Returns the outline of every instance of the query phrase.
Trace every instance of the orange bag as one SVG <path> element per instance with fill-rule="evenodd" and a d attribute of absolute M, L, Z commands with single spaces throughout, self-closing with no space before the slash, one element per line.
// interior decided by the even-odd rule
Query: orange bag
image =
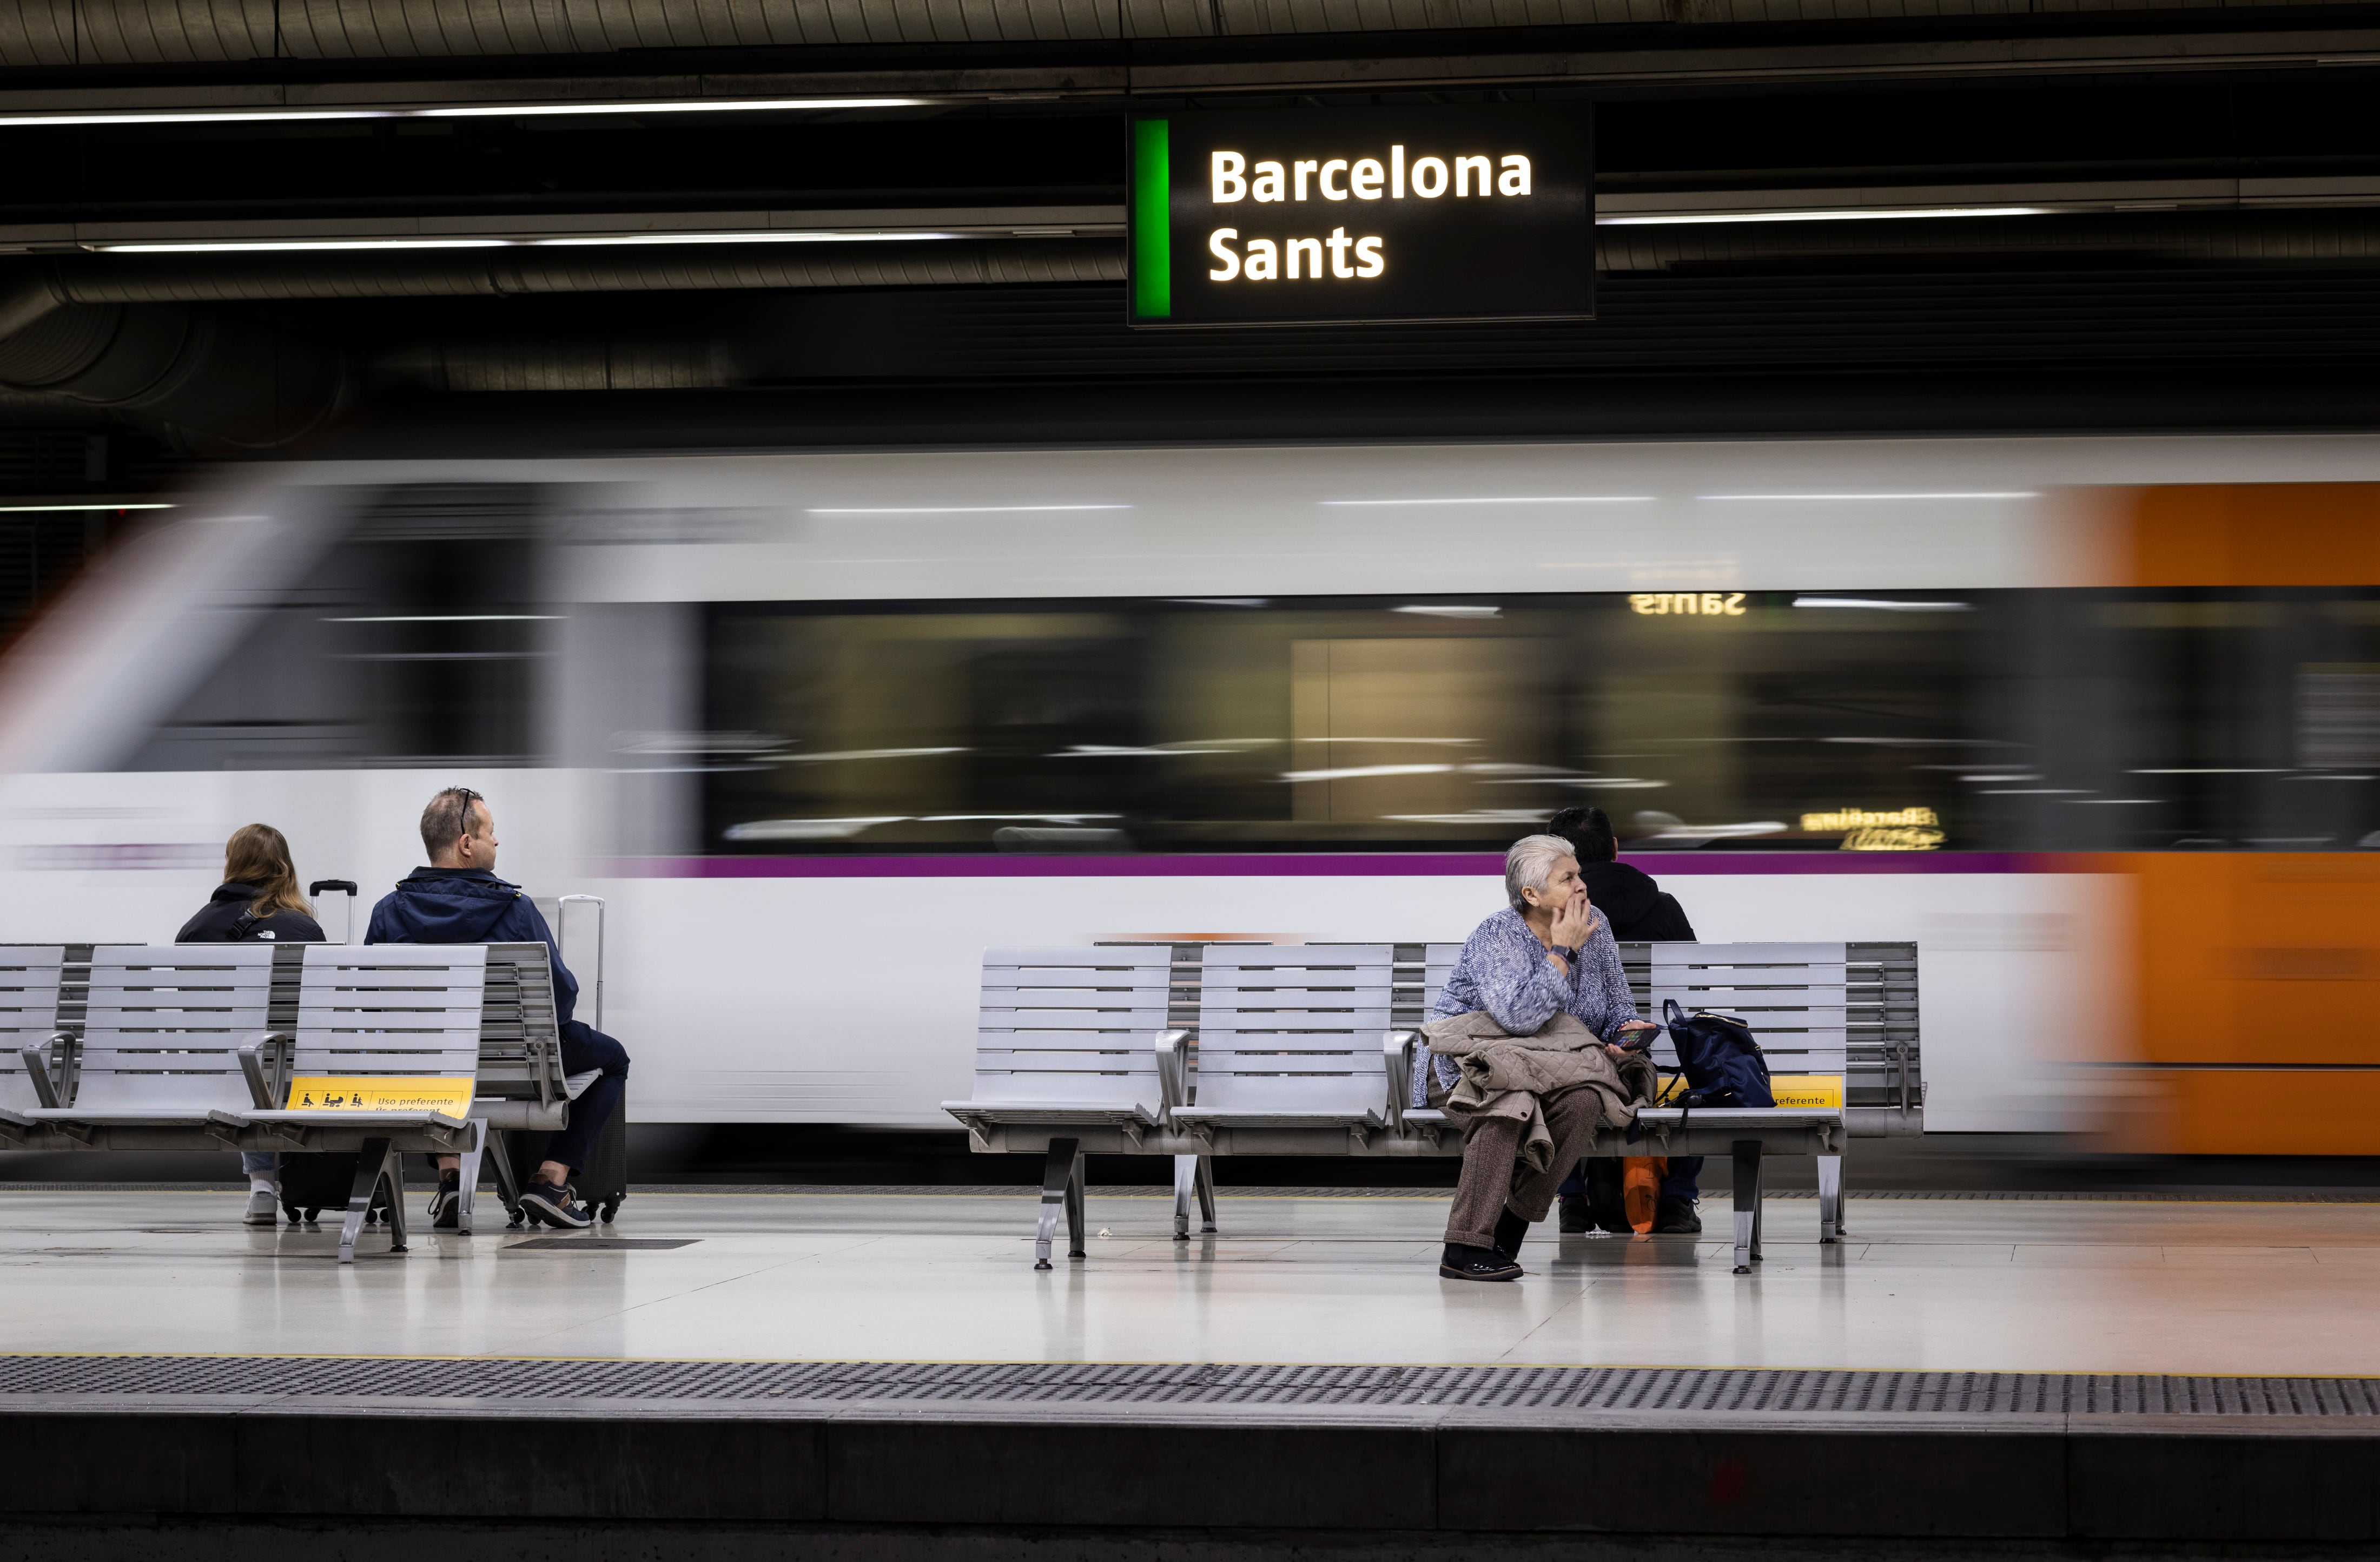
<path fill-rule="evenodd" d="M 1624 1157 L 1622 1167 L 1622 1187 L 1623 1205 L 1629 1224 L 1637 1234 L 1648 1234 L 1652 1231 L 1656 1216 L 1660 1184 L 1666 1174 L 1666 1157 Z"/>

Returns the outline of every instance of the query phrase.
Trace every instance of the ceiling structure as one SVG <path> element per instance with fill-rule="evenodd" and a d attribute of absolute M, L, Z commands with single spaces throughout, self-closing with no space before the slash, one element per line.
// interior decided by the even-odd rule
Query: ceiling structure
<path fill-rule="evenodd" d="M 1755 430 L 1832 418 L 1834 426 L 2249 426 L 2284 408 L 2298 427 L 2364 420 L 2380 325 L 2380 5 L 2125 4 L 2101 0 L 17 0 L 0 31 L 0 441 L 83 437 L 107 448 L 79 488 L 35 462 L 44 492 L 124 489 L 145 450 L 200 458 L 284 455 L 398 438 L 680 441 L 723 418 L 744 441 L 1247 435 L 1235 409 L 1275 406 L 1279 432 L 1337 432 L 1355 406 L 1398 429 L 1471 429 L 1489 407 L 1536 432 Z M 1136 109 L 1436 101 L 1590 100 L 1597 133 L 1599 319 L 1576 324 L 1134 334 L 1123 325 L 1123 118 Z M 1321 409 L 1317 384 L 1355 388 Z"/>

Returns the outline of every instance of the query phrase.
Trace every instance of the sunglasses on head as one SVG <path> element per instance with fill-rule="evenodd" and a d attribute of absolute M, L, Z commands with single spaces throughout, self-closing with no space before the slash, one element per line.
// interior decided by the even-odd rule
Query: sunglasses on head
<path fill-rule="evenodd" d="M 453 787 L 448 791 L 458 799 L 458 811 L 455 825 L 452 833 L 453 838 L 459 839 L 469 836 L 470 811 L 472 803 L 487 801 L 483 795 L 467 787 Z"/>

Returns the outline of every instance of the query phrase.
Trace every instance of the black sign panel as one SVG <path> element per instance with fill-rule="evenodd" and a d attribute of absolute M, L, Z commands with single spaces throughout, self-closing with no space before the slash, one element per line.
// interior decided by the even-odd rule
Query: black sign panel
<path fill-rule="evenodd" d="M 1585 106 L 1491 105 L 1196 114 L 1132 122 L 1128 307 L 1140 326 L 1591 316 L 1595 250 L 1590 125 Z"/>

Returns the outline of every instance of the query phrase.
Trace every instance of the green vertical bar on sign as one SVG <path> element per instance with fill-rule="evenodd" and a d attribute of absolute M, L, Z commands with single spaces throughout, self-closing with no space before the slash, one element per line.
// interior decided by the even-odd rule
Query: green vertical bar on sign
<path fill-rule="evenodd" d="M 1133 311 L 1135 318 L 1170 318 L 1170 162 L 1169 120 L 1136 120 L 1133 126 L 1132 235 Z"/>

